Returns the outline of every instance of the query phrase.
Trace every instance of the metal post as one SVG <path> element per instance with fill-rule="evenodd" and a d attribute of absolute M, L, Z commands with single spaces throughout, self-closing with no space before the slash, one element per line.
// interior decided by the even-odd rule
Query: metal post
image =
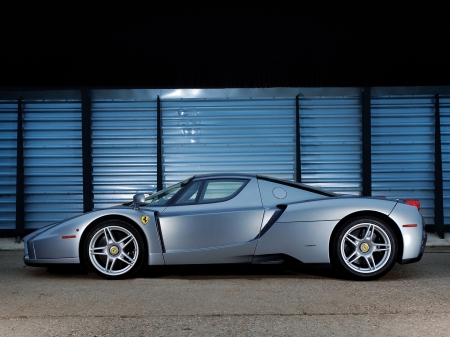
<path fill-rule="evenodd" d="M 24 177 L 24 152 L 23 129 L 23 119 L 22 102 L 22 98 L 18 98 L 18 108 L 17 131 L 17 150 L 16 183 L 16 232 L 18 236 L 22 237 L 25 233 L 25 201 L 24 184 L 25 186 Z"/>
<path fill-rule="evenodd" d="M 161 119 L 161 107 L 160 98 L 158 94 L 157 99 L 157 191 L 162 190 L 163 186 L 162 182 L 163 178 L 162 171 L 162 140 Z"/>
<path fill-rule="evenodd" d="M 296 97 L 296 130 L 295 128 L 296 134 L 296 182 L 300 182 L 302 181 L 301 166 L 301 162 L 300 131 L 300 109 L 299 98 L 300 94 L 299 93 Z"/>
<path fill-rule="evenodd" d="M 92 211 L 94 207 L 93 202 L 93 194 L 92 171 L 92 152 L 91 121 L 91 102 L 90 91 L 86 89 L 81 89 L 82 107 L 82 148 L 83 170 L 83 206 L 84 212 Z"/>
<path fill-rule="evenodd" d="M 435 227 L 436 233 L 442 240 L 444 237 L 444 222 L 443 199 L 443 181 L 442 164 L 441 141 L 440 117 L 439 94 L 435 94 L 435 202 Z"/>
<path fill-rule="evenodd" d="M 362 192 L 363 196 L 371 196 L 372 192 L 371 167 L 371 100 L 371 91 L 370 87 L 364 87 L 362 93 Z"/>

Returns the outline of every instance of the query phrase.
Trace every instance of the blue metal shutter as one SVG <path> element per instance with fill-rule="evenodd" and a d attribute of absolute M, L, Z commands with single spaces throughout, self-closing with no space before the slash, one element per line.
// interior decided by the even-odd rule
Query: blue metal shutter
<path fill-rule="evenodd" d="M 92 100 L 92 152 L 94 208 L 103 208 L 132 200 L 133 195 L 139 192 L 150 192 L 156 190 L 156 101 L 134 100 Z"/>
<path fill-rule="evenodd" d="M 47 224 L 61 220 L 83 212 L 82 159 L 81 124 L 81 101 L 23 101 L 24 121 L 24 159 L 25 181 L 25 228 L 39 228 Z"/>
<path fill-rule="evenodd" d="M 444 225 L 450 225 L 450 96 L 440 97 L 440 109 L 441 131 L 441 143 L 442 157 L 443 183 L 444 205 Z"/>
<path fill-rule="evenodd" d="M 331 191 L 348 194 L 361 195 L 362 191 L 362 151 L 361 100 L 359 96 L 353 97 L 300 97 L 300 137 L 302 182 Z"/>
<path fill-rule="evenodd" d="M 167 186 L 195 174 L 218 172 L 228 172 L 257 173 L 289 180 L 294 180 L 295 154 L 295 99 L 268 98 L 246 99 L 196 99 L 162 100 L 163 161 L 163 183 Z"/>
<path fill-rule="evenodd" d="M 17 160 L 17 101 L 0 101 L 0 188 L 0 229 L 14 229 L 16 226 L 16 182 Z"/>
<path fill-rule="evenodd" d="M 418 198 L 421 203 L 421 211 L 427 224 L 434 224 L 434 96 L 385 96 L 372 98 L 372 194 L 394 198 Z"/>

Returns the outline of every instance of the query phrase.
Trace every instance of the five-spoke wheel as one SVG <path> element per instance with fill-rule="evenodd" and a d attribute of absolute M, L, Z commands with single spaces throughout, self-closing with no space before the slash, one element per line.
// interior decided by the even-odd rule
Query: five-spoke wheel
<path fill-rule="evenodd" d="M 91 269 L 101 276 L 107 278 L 112 279 L 128 277 L 137 272 L 142 266 L 145 254 L 145 247 L 140 234 L 129 224 L 119 220 L 109 220 L 95 226 L 90 232 L 85 241 L 85 259 Z"/>
<path fill-rule="evenodd" d="M 343 225 L 338 231 L 335 238 L 333 246 L 333 255 L 335 263 L 340 270 L 355 278 L 362 279 L 372 279 L 377 278 L 383 275 L 393 267 L 397 253 L 397 241 L 394 233 L 391 228 L 382 221 L 373 217 L 361 217 L 352 220 Z"/>

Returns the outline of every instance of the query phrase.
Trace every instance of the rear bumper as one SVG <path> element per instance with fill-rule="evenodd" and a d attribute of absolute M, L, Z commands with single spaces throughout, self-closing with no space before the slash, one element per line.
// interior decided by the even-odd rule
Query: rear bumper
<path fill-rule="evenodd" d="M 427 240 L 427 234 L 424 232 L 418 257 L 414 258 L 404 259 L 402 259 L 401 264 L 405 264 L 412 263 L 420 261 L 423 255 L 425 248 Z"/>

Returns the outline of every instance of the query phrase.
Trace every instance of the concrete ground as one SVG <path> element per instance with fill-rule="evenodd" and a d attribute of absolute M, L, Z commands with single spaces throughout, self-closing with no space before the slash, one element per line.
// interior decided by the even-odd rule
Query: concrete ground
<path fill-rule="evenodd" d="M 55 269 L 28 267 L 22 261 L 23 251 L 0 251 L 0 336 L 232 336 L 450 336 L 450 247 L 427 247 L 421 262 L 405 265 L 397 265 L 384 277 L 372 282 L 360 282 L 342 279 L 328 269 L 302 269 L 297 267 L 253 266 L 161 267 L 148 269 L 140 278 L 116 281 L 107 281 L 95 275 L 75 268 Z"/>

